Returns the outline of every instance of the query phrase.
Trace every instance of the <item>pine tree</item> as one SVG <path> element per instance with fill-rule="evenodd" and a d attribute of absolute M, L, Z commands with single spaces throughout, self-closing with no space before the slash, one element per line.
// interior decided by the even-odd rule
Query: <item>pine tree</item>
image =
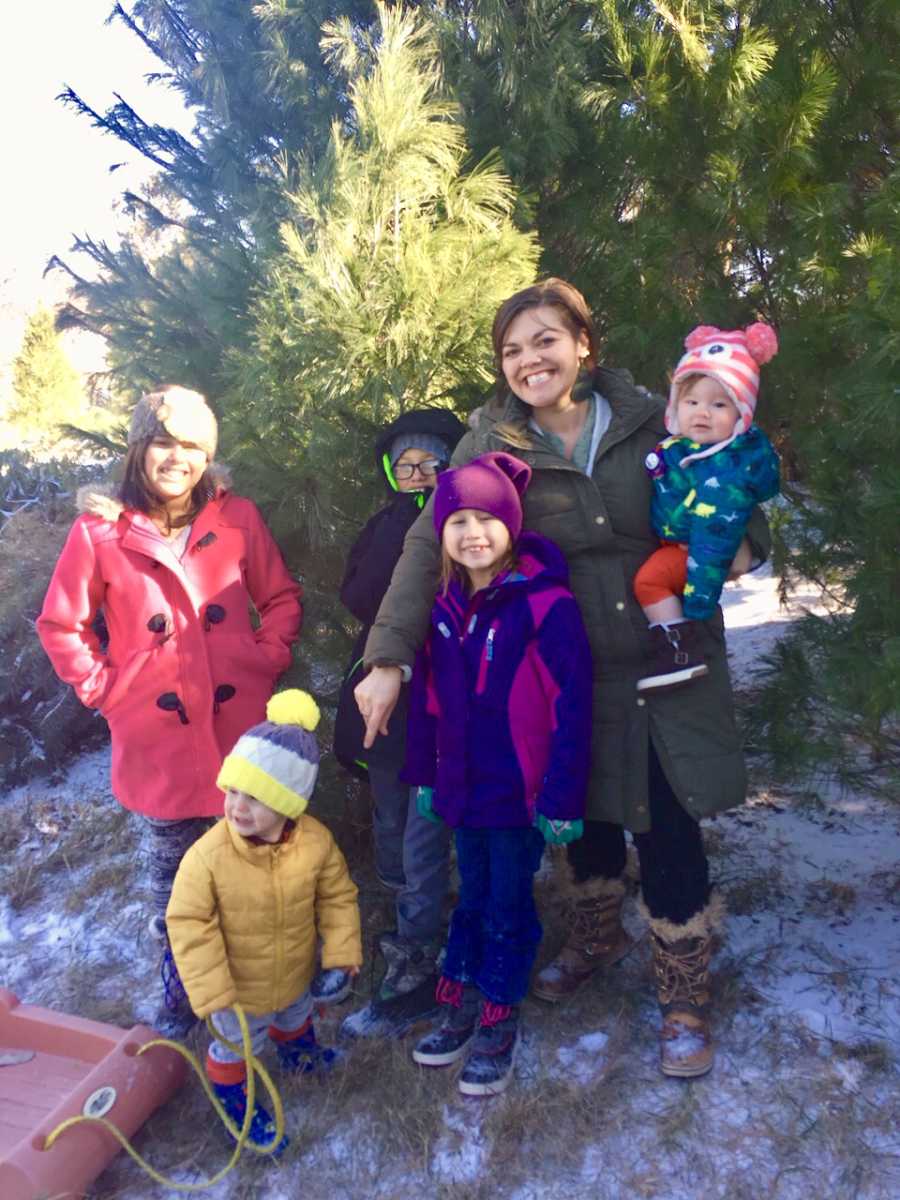
<path fill-rule="evenodd" d="M 110 19 L 122 20 L 161 61 L 157 82 L 178 91 L 196 118 L 192 138 L 145 121 L 122 96 L 105 114 L 93 110 L 68 86 L 59 97 L 99 128 L 159 168 L 154 184 L 140 193 L 126 192 L 122 198 L 133 223 L 117 248 L 88 235 L 75 239 L 70 257 L 51 259 L 51 265 L 67 271 L 73 283 L 72 301 L 59 315 L 59 328 L 82 327 L 107 338 L 112 372 L 120 385 L 135 391 L 173 378 L 217 398 L 225 388 L 222 367 L 226 349 L 246 343 L 246 310 L 267 256 L 278 244 L 278 228 L 286 214 L 284 198 L 295 182 L 292 164 L 304 155 L 314 158 L 327 143 L 332 123 L 347 107 L 318 51 L 321 25 L 330 16 L 343 14 L 363 23 L 373 15 L 367 0 L 266 0 L 253 6 L 238 0 L 137 0 L 129 7 L 116 2 Z"/>
<path fill-rule="evenodd" d="M 464 135 L 455 106 L 442 97 L 437 52 L 424 24 L 398 9 L 379 6 L 377 30 L 363 35 L 346 20 L 326 25 L 323 43 L 328 64 L 341 76 L 350 107 L 348 122 L 334 128 L 328 153 L 318 168 L 298 166 L 300 185 L 290 195 L 291 219 L 282 226 L 284 252 L 273 260 L 252 312 L 256 330 L 250 352 L 234 356 L 244 376 L 239 403 L 232 404 L 231 428 L 261 446 L 268 461 L 279 465 L 276 485 L 280 499 L 306 515 L 310 540 L 330 540 L 321 514 L 343 493 L 358 492 L 359 461 L 368 461 L 376 429 L 408 408 L 439 404 L 465 409 L 483 397 L 492 383 L 489 328 L 499 301 L 533 279 L 538 251 L 534 236 L 517 231 L 510 219 L 516 197 L 506 177 L 490 159 L 468 167 Z"/>
<path fill-rule="evenodd" d="M 595 306 L 606 360 L 633 368 L 641 380 L 662 390 L 685 333 L 698 322 L 729 326 L 762 317 L 778 327 L 782 349 L 765 371 L 759 416 L 782 450 L 794 514 L 779 550 L 779 567 L 823 582 L 839 608 L 828 621 L 805 623 L 776 666 L 777 676 L 764 696 L 766 730 L 784 760 L 805 755 L 820 764 L 842 753 L 850 729 L 897 761 L 896 715 L 900 706 L 900 588 L 897 534 L 900 499 L 898 421 L 898 153 L 900 120 L 900 10 L 889 0 L 812 4 L 799 0 L 682 0 L 676 3 L 613 0 L 555 6 L 542 0 L 447 2 L 439 7 L 449 31 L 448 72 L 477 99 L 465 109 L 476 146 L 498 140 L 514 182 L 531 201 L 533 221 L 544 248 L 542 268 L 575 279 Z M 524 154 L 544 82 L 544 107 L 535 160 Z M 806 704 L 820 721 L 796 729 L 796 712 Z M 561 30 L 563 42 L 541 38 L 541 29 Z"/>
<path fill-rule="evenodd" d="M 60 425 L 80 419 L 86 406 L 86 399 L 80 376 L 67 357 L 55 328 L 53 312 L 45 307 L 39 307 L 27 321 L 20 350 L 13 363 L 12 395 L 6 416 L 26 444 L 43 449 L 56 445 L 63 436 Z"/>

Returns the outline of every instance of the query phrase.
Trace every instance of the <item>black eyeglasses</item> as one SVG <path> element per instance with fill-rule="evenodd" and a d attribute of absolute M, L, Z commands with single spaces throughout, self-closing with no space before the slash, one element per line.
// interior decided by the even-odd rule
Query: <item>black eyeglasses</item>
<path fill-rule="evenodd" d="M 419 463 L 402 463 L 393 467 L 393 472 L 395 479 L 404 481 L 412 478 L 417 471 L 424 478 L 430 478 L 436 475 L 443 465 L 439 460 L 429 459 Z"/>

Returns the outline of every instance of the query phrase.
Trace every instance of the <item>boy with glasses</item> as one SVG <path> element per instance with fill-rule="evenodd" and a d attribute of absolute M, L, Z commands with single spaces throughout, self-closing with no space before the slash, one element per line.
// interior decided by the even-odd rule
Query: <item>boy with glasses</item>
<path fill-rule="evenodd" d="M 344 1020 L 342 1032 L 351 1036 L 400 1036 L 416 1021 L 435 1012 L 436 959 L 443 941 L 443 908 L 448 889 L 449 841 L 447 831 L 418 815 L 413 790 L 399 779 L 406 753 L 406 697 L 392 716 L 388 735 L 379 738 L 372 750 L 363 750 L 364 727 L 352 691 L 363 675 L 362 650 L 406 538 L 465 428 L 449 410 L 435 408 L 405 412 L 379 435 L 375 449 L 377 469 L 390 493 L 390 502 L 369 520 L 350 549 L 340 593 L 341 602 L 362 624 L 342 686 L 335 725 L 334 752 L 340 763 L 359 777 L 368 779 L 372 794 L 376 873 L 381 883 L 396 893 L 396 928 L 381 935 L 380 947 L 387 969 L 373 1001 Z M 335 995 L 319 994 L 319 999 L 335 1001 L 347 995 L 347 981 L 334 977 Z M 328 978 L 323 975 L 318 983 L 327 991 Z"/>

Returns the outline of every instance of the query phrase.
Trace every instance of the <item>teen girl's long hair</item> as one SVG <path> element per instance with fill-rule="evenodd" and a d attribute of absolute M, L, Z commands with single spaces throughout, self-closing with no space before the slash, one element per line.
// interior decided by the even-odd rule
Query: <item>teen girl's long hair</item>
<path fill-rule="evenodd" d="M 557 310 L 566 328 L 576 339 L 583 334 L 587 342 L 588 353 L 584 365 L 591 370 L 596 366 L 597 357 L 593 319 L 584 296 L 576 287 L 557 277 L 551 277 L 513 294 L 502 303 L 496 313 L 492 328 L 492 339 L 496 377 L 496 391 L 498 400 L 503 401 L 510 390 L 502 369 L 503 344 L 510 325 L 522 312 L 541 306 L 549 306 Z M 494 432 L 509 445 L 521 449 L 529 449 L 532 445 L 526 421 L 497 424 Z"/>

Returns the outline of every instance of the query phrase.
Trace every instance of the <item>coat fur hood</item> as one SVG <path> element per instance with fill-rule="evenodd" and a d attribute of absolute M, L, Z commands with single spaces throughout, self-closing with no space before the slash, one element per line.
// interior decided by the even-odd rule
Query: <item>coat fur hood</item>
<path fill-rule="evenodd" d="M 76 511 L 80 514 L 95 515 L 114 524 L 126 507 L 118 496 L 120 483 L 111 479 L 81 486 L 76 493 Z M 216 495 L 231 489 L 232 482 L 229 468 L 214 461 L 209 464 L 207 471 L 215 487 Z"/>

